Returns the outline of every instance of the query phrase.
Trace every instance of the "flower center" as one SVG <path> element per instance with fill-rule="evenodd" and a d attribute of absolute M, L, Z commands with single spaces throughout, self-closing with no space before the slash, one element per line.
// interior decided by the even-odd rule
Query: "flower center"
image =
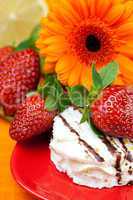
<path fill-rule="evenodd" d="M 91 19 L 86 22 L 82 22 L 78 25 L 72 28 L 67 36 L 68 46 L 69 51 L 71 51 L 74 56 L 76 56 L 80 63 L 87 65 L 87 66 L 92 64 L 93 62 L 97 63 L 97 65 L 101 66 L 106 64 L 112 60 L 115 59 L 116 53 L 116 49 L 120 44 L 119 40 L 114 30 L 110 29 L 105 23 L 97 19 Z"/>
<path fill-rule="evenodd" d="M 94 52 L 96 52 L 100 50 L 101 46 L 101 41 L 94 35 L 89 35 L 88 37 L 87 35 L 86 42 L 86 47 L 89 51 Z"/>

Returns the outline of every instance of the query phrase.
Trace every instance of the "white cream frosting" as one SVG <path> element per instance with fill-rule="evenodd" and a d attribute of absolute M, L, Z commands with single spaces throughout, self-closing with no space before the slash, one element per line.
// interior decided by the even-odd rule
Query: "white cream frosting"
<path fill-rule="evenodd" d="M 59 171 L 67 173 L 71 177 L 75 183 L 86 186 L 97 188 L 101 188 L 105 187 L 109 188 L 115 186 L 126 185 L 132 181 L 133 183 L 133 143 L 127 139 L 120 140 L 116 138 L 110 137 L 105 137 L 106 142 L 105 142 L 95 134 L 91 127 L 87 122 L 80 124 L 80 122 L 82 115 L 78 110 L 72 107 L 70 107 L 54 119 L 53 132 L 53 137 L 50 144 L 51 154 L 51 159 L 54 163 Z"/>

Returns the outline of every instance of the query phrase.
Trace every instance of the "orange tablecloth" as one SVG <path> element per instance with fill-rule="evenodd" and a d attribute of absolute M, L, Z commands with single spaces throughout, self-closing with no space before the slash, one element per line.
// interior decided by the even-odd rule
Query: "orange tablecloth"
<path fill-rule="evenodd" d="M 12 152 L 13 149 L 15 145 L 15 142 L 14 142 L 10 139 L 8 134 L 9 124 L 0 119 L 0 200 L 34 200 L 34 198 L 32 197 L 20 188 L 14 181 L 10 172 L 10 159 Z"/>

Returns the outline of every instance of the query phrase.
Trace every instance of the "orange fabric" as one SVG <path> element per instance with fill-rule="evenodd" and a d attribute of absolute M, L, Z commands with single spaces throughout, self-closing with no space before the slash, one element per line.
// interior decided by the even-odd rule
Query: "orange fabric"
<path fill-rule="evenodd" d="M 35 200 L 35 198 L 28 194 L 19 187 L 14 181 L 10 172 L 10 160 L 13 149 L 15 145 L 15 142 L 14 142 L 10 139 L 8 134 L 9 124 L 0 119 L 0 200 Z"/>

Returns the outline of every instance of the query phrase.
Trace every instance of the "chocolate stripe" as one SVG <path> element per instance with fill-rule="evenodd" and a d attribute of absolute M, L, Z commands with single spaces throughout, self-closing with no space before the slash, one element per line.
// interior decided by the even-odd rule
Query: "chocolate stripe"
<path fill-rule="evenodd" d="M 127 147 L 126 147 L 124 142 L 122 138 L 119 138 L 119 142 L 120 142 L 124 150 L 127 152 Z"/>
<path fill-rule="evenodd" d="M 121 154 L 119 154 L 121 153 L 117 154 L 115 167 L 116 171 L 117 171 L 116 176 L 118 180 L 118 184 L 120 184 L 121 180 L 121 162 L 120 164 L 121 160 Z"/>
<path fill-rule="evenodd" d="M 126 146 L 122 138 L 119 139 L 119 140 L 123 148 L 126 152 L 126 158 L 129 162 L 133 162 L 133 158 L 130 152 Z"/>
<path fill-rule="evenodd" d="M 130 182 L 129 180 L 128 185 L 133 185 L 133 180 L 131 181 Z"/>
<path fill-rule="evenodd" d="M 71 127 L 64 117 L 61 115 L 58 116 L 62 119 L 62 120 L 65 126 L 67 126 L 70 130 L 71 132 L 75 133 L 78 137 L 80 144 L 83 144 L 87 149 L 91 154 L 92 152 L 92 154 L 96 159 L 97 160 L 100 162 L 104 162 L 104 160 L 91 146 L 86 142 L 82 139 L 80 137 L 79 133 L 72 127 Z"/>
<path fill-rule="evenodd" d="M 107 138 L 104 134 L 101 138 L 103 142 L 107 147 L 109 151 L 113 154 L 117 151 L 116 147 L 114 146 L 113 145 Z"/>

